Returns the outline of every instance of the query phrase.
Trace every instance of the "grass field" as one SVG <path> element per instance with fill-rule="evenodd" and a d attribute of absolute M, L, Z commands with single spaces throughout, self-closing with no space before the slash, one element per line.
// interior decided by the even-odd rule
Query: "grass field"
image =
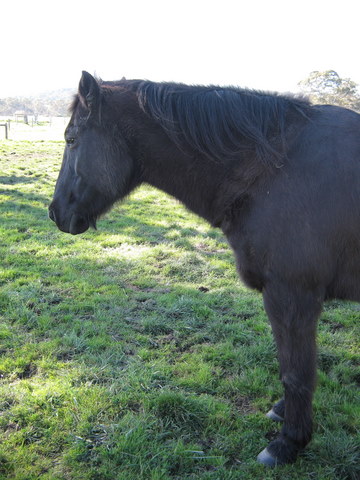
<path fill-rule="evenodd" d="M 63 148 L 62 142 L 0 142 L 0 261 L 0 375 L 0 478 L 23 480 L 180 480 L 295 479 L 331 480 L 360 479 L 359 325 L 360 309 L 358 304 L 332 302 L 325 307 L 319 327 L 319 362 L 318 385 L 314 403 L 315 429 L 313 441 L 294 465 L 268 470 L 256 463 L 256 456 L 276 434 L 280 427 L 266 418 L 264 413 L 282 395 L 274 346 L 260 296 L 244 288 L 237 278 L 232 254 L 221 233 L 188 212 L 176 201 L 149 187 L 141 188 L 98 223 L 98 230 L 74 237 L 61 233 L 47 217 L 47 207 L 51 198 Z"/>

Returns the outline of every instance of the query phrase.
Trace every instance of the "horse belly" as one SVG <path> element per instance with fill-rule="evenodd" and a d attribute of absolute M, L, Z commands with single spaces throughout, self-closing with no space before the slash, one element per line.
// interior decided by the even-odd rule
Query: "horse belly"
<path fill-rule="evenodd" d="M 331 282 L 327 285 L 326 294 L 326 299 L 341 299 L 360 302 L 360 250 L 352 251 L 344 258 L 343 254 L 339 259 L 336 272 Z"/>
<path fill-rule="evenodd" d="M 265 201 L 258 204 L 246 218 L 239 219 L 237 226 L 228 237 L 230 243 L 235 253 L 239 275 L 247 286 L 262 292 L 268 280 L 277 278 L 289 284 L 298 285 L 311 289 L 320 287 L 328 298 L 340 298 L 352 300 L 360 300 L 360 233 L 359 215 L 355 214 L 354 209 L 348 216 L 340 211 L 329 213 L 326 207 L 319 202 L 318 207 L 298 201 L 292 206 L 289 200 L 286 204 L 283 200 L 274 202 L 280 206 L 275 209 Z"/>

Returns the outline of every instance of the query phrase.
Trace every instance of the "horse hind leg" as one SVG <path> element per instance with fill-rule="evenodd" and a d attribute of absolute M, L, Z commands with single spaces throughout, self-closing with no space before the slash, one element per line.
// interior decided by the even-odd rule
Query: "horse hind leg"
<path fill-rule="evenodd" d="M 274 466 L 294 462 L 300 450 L 304 448 L 311 439 L 312 431 L 312 398 L 315 387 L 316 365 L 316 321 L 321 311 L 323 296 L 319 291 L 310 291 L 286 285 L 277 282 L 266 287 L 263 295 L 265 308 L 269 317 L 277 346 L 280 366 L 280 375 L 284 388 L 284 400 L 279 402 L 270 412 L 274 412 L 278 420 L 283 420 L 283 425 L 279 437 L 270 443 L 267 448 L 260 453 L 258 457 L 259 462 L 269 466 Z M 268 415 L 273 418 L 273 414 Z"/>
<path fill-rule="evenodd" d="M 285 402 L 284 398 L 283 398 L 272 407 L 270 411 L 266 414 L 267 417 L 276 422 L 282 422 L 284 421 L 285 411 Z"/>

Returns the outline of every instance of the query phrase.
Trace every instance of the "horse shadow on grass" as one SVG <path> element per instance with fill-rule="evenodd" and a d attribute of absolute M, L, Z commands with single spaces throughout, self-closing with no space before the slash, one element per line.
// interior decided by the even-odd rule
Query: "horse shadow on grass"
<path fill-rule="evenodd" d="M 0 185 L 7 185 L 24 184 L 31 183 L 35 182 L 33 177 L 25 176 L 7 175 L 9 176 L 0 176 Z"/>
<path fill-rule="evenodd" d="M 2 197 L 2 201 L 0 205 L 0 212 L 2 219 L 2 228 L 5 229 L 9 228 L 13 229 L 16 224 L 20 229 L 26 227 L 26 225 L 33 225 L 38 224 L 40 227 L 40 222 L 45 222 L 48 218 L 47 208 L 48 198 L 44 195 L 34 192 L 24 192 L 14 189 L 2 189 L 0 186 L 0 194 Z"/>
<path fill-rule="evenodd" d="M 217 249 L 213 250 L 224 251 L 224 244 L 227 245 L 227 241 L 220 230 L 203 227 L 204 223 L 199 219 L 199 228 L 193 226 L 189 227 L 176 223 L 176 220 L 168 219 L 168 222 L 154 222 L 153 217 L 161 215 L 158 210 L 153 212 L 149 208 L 149 213 L 146 219 L 135 214 L 113 212 L 109 213 L 103 218 L 98 221 L 98 228 L 99 232 L 106 232 L 114 234 L 120 234 L 124 232 L 131 237 L 132 242 L 140 244 L 150 244 L 151 246 L 162 245 L 174 245 L 188 251 L 203 250 L 206 256 L 205 245 L 201 248 L 195 245 L 193 239 L 196 238 L 203 244 L 210 239 L 222 245 Z M 230 247 L 225 248 L 231 253 Z"/>

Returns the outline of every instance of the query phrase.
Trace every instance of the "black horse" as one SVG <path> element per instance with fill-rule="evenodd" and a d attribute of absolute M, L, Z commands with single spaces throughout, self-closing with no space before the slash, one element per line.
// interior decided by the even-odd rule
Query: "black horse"
<path fill-rule="evenodd" d="M 153 185 L 182 201 L 188 208 L 223 230 L 236 256 L 240 275 L 247 285 L 261 292 L 276 342 L 285 395 L 267 415 L 275 420 L 284 421 L 281 433 L 258 457 L 258 461 L 271 466 L 292 462 L 310 440 L 312 431 L 312 399 L 315 386 L 316 354 L 316 325 L 324 300 L 336 298 L 360 301 L 360 114 L 334 106 L 312 106 L 305 99 L 233 88 L 208 87 L 140 81 L 101 82 L 84 71 L 71 109 L 72 116 L 65 134 L 66 144 L 63 161 L 49 213 L 61 231 L 78 234 L 97 224 L 96 219 L 143 182 Z"/>

